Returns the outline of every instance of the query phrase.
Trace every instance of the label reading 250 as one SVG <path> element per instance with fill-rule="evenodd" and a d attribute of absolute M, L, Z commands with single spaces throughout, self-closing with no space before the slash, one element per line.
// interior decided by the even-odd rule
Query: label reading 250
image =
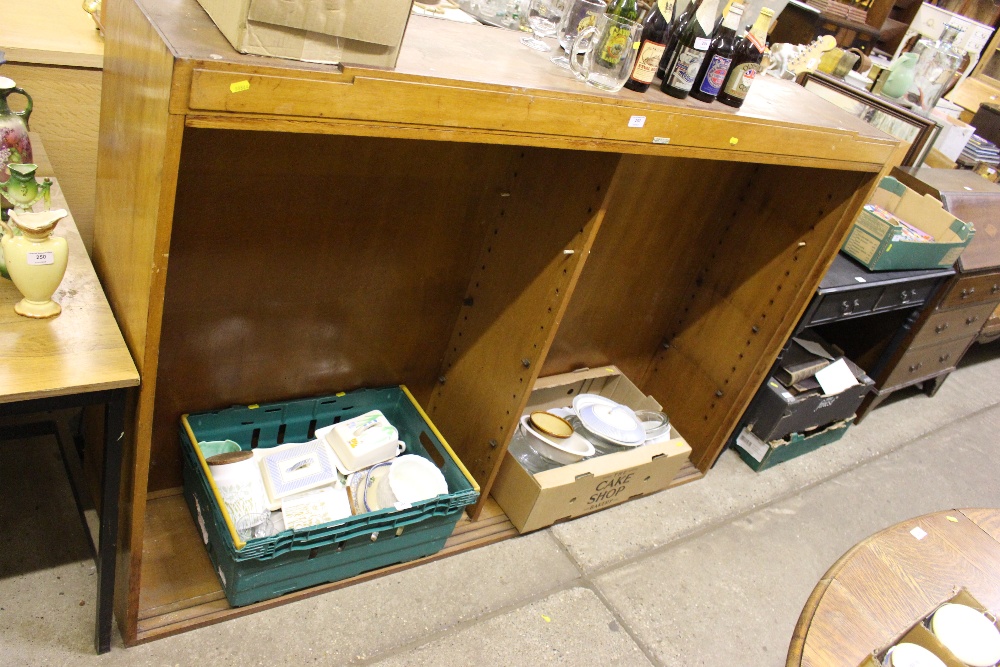
<path fill-rule="evenodd" d="M 27 252 L 27 265 L 50 265 L 54 264 L 54 252 L 50 251 L 44 252 Z"/>

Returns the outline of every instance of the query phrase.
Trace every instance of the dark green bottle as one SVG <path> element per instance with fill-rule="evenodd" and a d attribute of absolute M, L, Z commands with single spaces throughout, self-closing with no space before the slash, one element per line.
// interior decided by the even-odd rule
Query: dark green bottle
<path fill-rule="evenodd" d="M 718 8 L 719 0 L 704 0 L 678 40 L 676 51 L 673 57 L 671 66 L 666 70 L 661 87 L 663 92 L 683 100 L 689 95 L 706 54 L 712 43 L 711 35 Z"/>
<path fill-rule="evenodd" d="M 672 65 L 672 57 L 675 53 L 677 44 L 686 27 L 697 11 L 700 6 L 702 0 L 691 0 L 682 12 L 676 15 L 668 31 L 668 36 L 665 49 L 657 70 L 657 78 L 663 79 L 665 75 L 665 71 Z"/>
<path fill-rule="evenodd" d="M 627 55 L 627 50 L 632 47 L 630 39 L 630 33 L 627 29 L 612 27 L 607 31 L 598 47 L 597 57 L 610 66 L 617 65 L 619 61 Z M 614 0 L 609 6 L 605 14 L 609 16 L 617 16 L 632 21 L 638 21 L 640 11 L 636 0 Z"/>

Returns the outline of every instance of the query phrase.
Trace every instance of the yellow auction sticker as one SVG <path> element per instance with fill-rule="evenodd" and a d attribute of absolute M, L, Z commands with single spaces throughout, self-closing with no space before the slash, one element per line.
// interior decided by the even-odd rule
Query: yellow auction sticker
<path fill-rule="evenodd" d="M 245 91 L 250 89 L 250 82 L 247 80 L 243 80 L 230 84 L 230 89 L 231 93 L 236 93 Z"/>

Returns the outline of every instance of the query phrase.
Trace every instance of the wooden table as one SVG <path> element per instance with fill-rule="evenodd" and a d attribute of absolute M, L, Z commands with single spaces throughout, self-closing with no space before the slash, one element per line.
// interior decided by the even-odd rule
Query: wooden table
<path fill-rule="evenodd" d="M 963 586 L 988 609 L 1000 607 L 1000 509 L 964 509 L 939 512 L 901 522 L 862 541 L 841 557 L 821 579 L 806 602 L 794 632 L 786 663 L 788 667 L 856 667 L 874 650 L 883 648 Z M 917 528 L 927 533 L 921 540 L 910 532 Z"/>
<path fill-rule="evenodd" d="M 71 215 L 59 223 L 54 235 L 66 238 L 69 245 L 69 261 L 66 275 L 53 298 L 63 306 L 59 317 L 43 320 L 24 318 L 14 313 L 13 306 L 21 297 L 12 282 L 0 279 L 0 415 L 26 414 L 77 406 L 103 404 L 105 420 L 99 541 L 95 553 L 98 573 L 96 647 L 100 654 L 110 649 L 116 558 L 124 417 L 127 389 L 139 385 L 139 376 L 80 237 Z M 57 181 L 52 186 L 52 208 L 66 208 L 66 203 Z M 49 170 L 37 138 L 33 138 L 42 175 Z M 74 488 L 78 500 L 82 490 Z"/>

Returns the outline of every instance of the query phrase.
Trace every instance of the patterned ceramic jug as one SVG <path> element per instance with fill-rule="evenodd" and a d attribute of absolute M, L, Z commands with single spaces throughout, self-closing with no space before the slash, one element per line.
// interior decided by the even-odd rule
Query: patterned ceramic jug
<path fill-rule="evenodd" d="M 17 88 L 14 81 L 5 77 L 0 77 L 0 183 L 5 183 L 9 179 L 8 163 L 32 163 L 32 153 L 28 133 L 28 121 L 33 107 L 31 98 L 24 90 Z M 9 106 L 7 100 L 9 96 L 16 93 L 22 95 L 28 100 L 25 109 L 19 112 L 12 110 Z"/>

